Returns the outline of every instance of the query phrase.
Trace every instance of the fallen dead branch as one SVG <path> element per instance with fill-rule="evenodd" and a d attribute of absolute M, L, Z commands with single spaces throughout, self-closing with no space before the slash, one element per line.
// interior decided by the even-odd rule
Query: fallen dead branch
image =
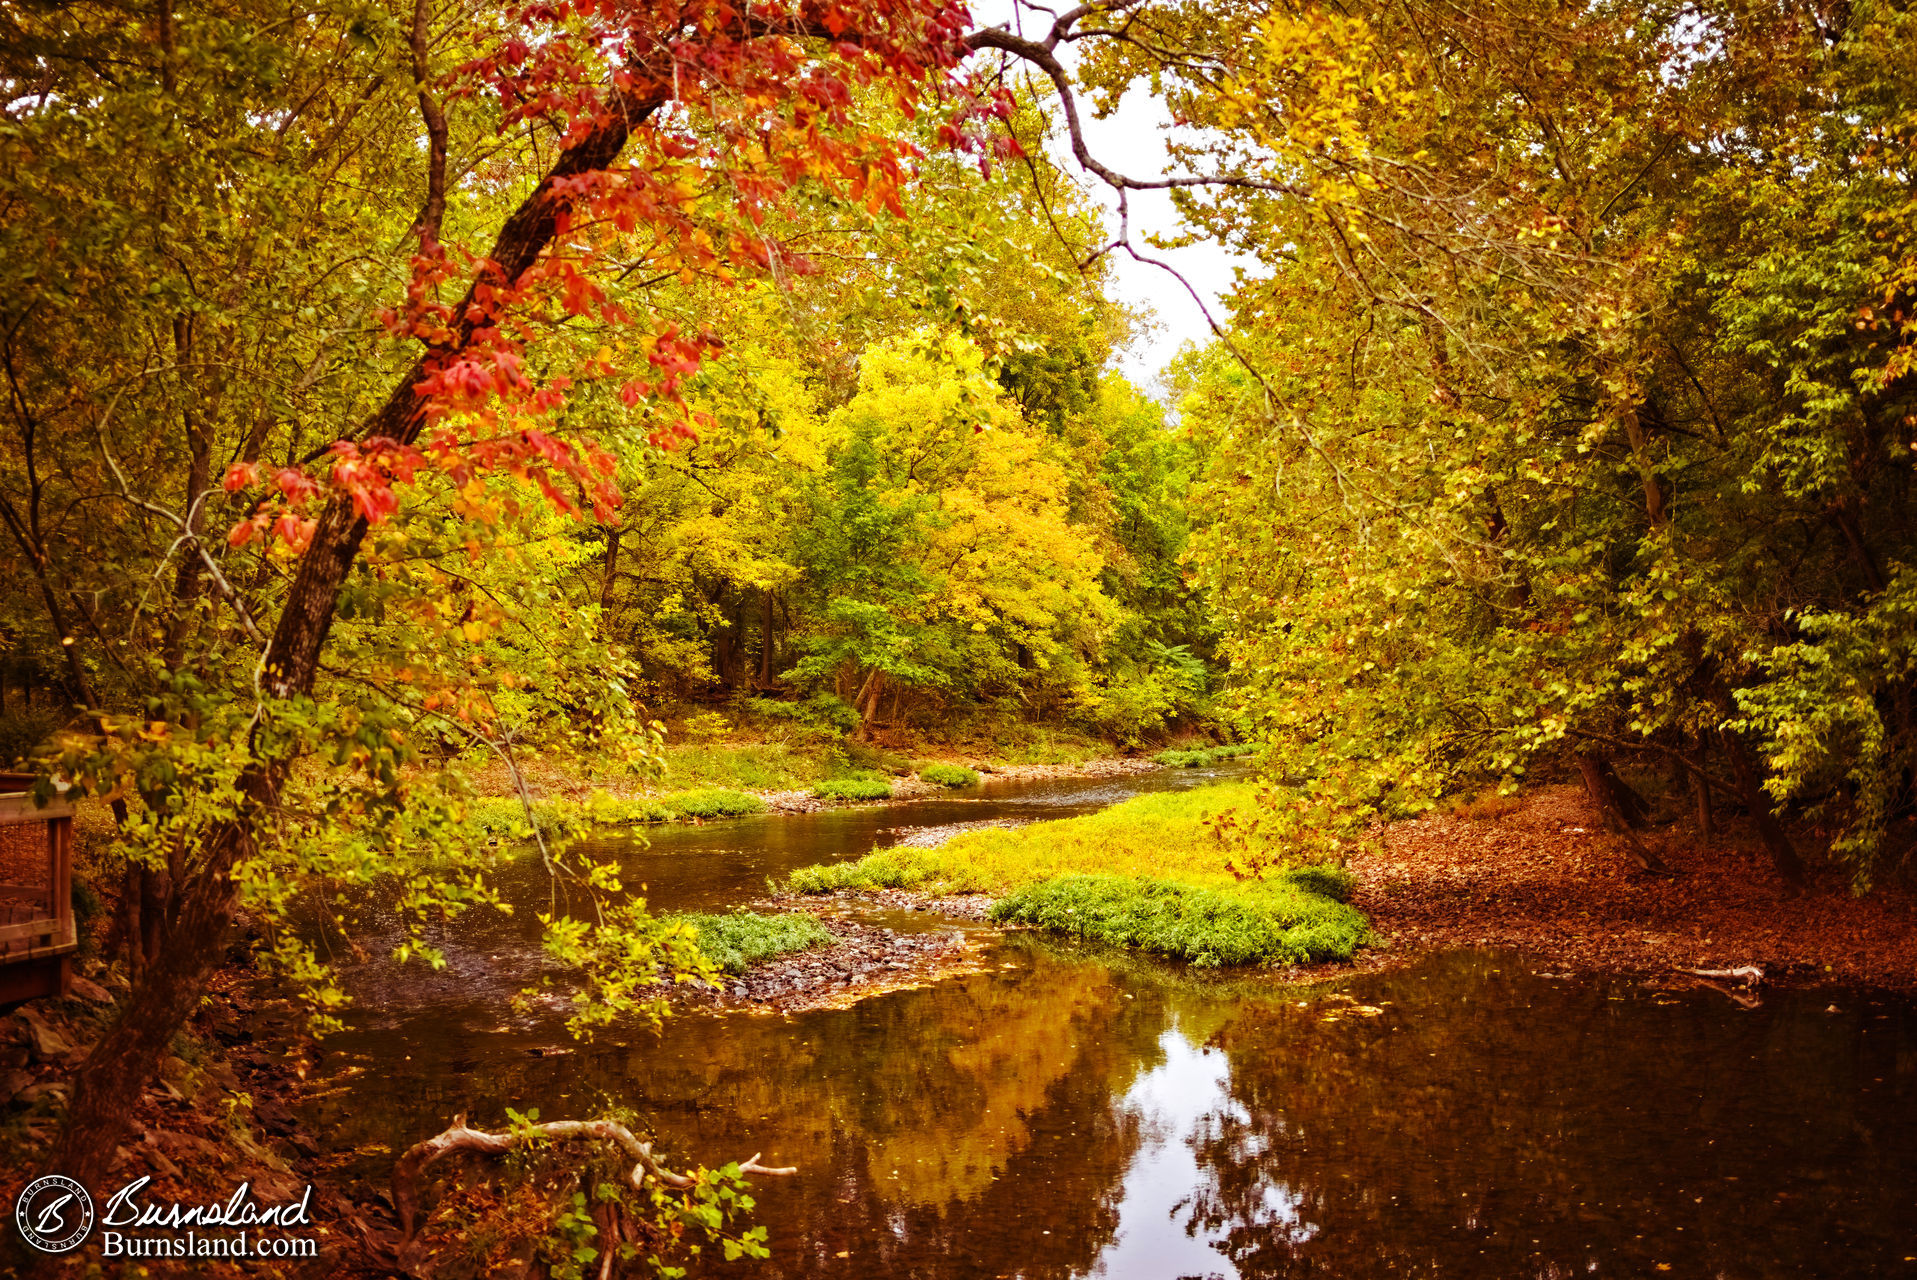
<path fill-rule="evenodd" d="M 1765 974 L 1763 969 L 1755 965 L 1745 965 L 1726 969 L 1687 969 L 1683 971 L 1701 978 L 1739 981 L 1748 986 L 1757 986 L 1763 982 Z"/>
<path fill-rule="evenodd" d="M 395 1164 L 392 1179 L 394 1206 L 400 1219 L 402 1244 L 412 1242 L 417 1219 L 417 1182 L 422 1171 L 445 1155 L 466 1151 L 497 1156 L 527 1142 L 545 1140 L 592 1139 L 614 1143 L 634 1161 L 629 1177 L 634 1189 L 642 1189 L 648 1176 L 667 1186 L 681 1190 L 695 1185 L 695 1178 L 666 1169 L 654 1156 L 649 1143 L 637 1139 L 623 1124 L 610 1121 L 558 1121 L 531 1124 L 512 1132 L 490 1133 L 468 1128 L 463 1113 L 444 1131 L 409 1148 Z M 757 1153 L 739 1165 L 741 1173 L 781 1176 L 796 1174 L 796 1167 L 761 1167 Z"/>

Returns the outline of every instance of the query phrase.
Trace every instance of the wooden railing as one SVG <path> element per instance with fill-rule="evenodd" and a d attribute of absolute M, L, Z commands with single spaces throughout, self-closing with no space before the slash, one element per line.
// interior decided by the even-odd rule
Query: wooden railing
<path fill-rule="evenodd" d="M 8 837 L 5 879 L 0 881 L 0 1004 L 64 993 L 70 980 L 71 954 L 78 948 L 71 890 L 73 808 L 61 796 L 39 806 L 27 791 L 10 789 L 26 781 L 10 775 L 0 778 L 0 832 Z M 44 860 L 33 855 L 43 846 Z"/>

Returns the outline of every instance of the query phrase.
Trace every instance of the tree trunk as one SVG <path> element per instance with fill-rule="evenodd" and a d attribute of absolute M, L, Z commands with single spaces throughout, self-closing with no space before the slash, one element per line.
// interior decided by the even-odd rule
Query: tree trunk
<path fill-rule="evenodd" d="M 1749 810 L 1780 877 L 1792 888 L 1801 887 L 1805 881 L 1804 867 L 1788 836 L 1774 814 L 1771 799 L 1763 789 L 1747 745 L 1734 730 L 1725 729 L 1723 738 L 1733 771 L 1733 777 L 1745 807 Z"/>
<path fill-rule="evenodd" d="M 855 699 L 854 705 L 860 717 L 860 723 L 855 735 L 856 740 L 866 742 L 871 740 L 878 699 L 884 683 L 883 673 L 875 667 L 868 674 Z"/>
<path fill-rule="evenodd" d="M 145 968 L 145 958 L 140 866 L 129 859 L 122 879 L 121 902 L 121 927 L 129 978 L 136 983 Z"/>
<path fill-rule="evenodd" d="M 1714 835 L 1714 817 L 1711 784 L 1699 773 L 1693 772 L 1689 779 L 1694 792 L 1697 825 L 1701 841 L 1708 846 Z M 1698 758 L 1701 767 L 1708 759 L 1703 737 L 1700 735 Z"/>
<path fill-rule="evenodd" d="M 1607 757 L 1601 752 L 1589 751 L 1579 754 L 1577 761 L 1585 788 L 1611 830 L 1625 840 L 1635 859 L 1644 870 L 1662 874 L 1668 873 L 1668 867 L 1638 836 L 1635 829 L 1642 821 L 1642 799 L 1616 776 Z"/>
<path fill-rule="evenodd" d="M 95 1046 L 73 1078 L 73 1096 L 48 1168 L 76 1179 L 97 1196 L 103 1191 L 117 1145 L 149 1082 L 154 1078 L 176 1035 L 199 1005 L 208 979 L 221 954 L 224 936 L 233 914 L 234 896 L 226 871 L 231 859 L 222 856 L 197 879 L 165 936 L 156 958 L 146 967 L 111 1028 Z M 228 843 L 241 837 L 231 827 L 219 837 Z"/>
<path fill-rule="evenodd" d="M 99 1190 L 133 1110 L 171 1043 L 197 1006 L 220 953 L 236 902 L 229 872 L 235 856 L 252 843 L 253 815 L 269 810 L 289 762 L 275 755 L 256 756 L 240 778 L 241 789 L 253 800 L 247 811 L 211 833 L 205 863 L 173 886 L 175 909 L 158 951 L 114 1022 L 74 1074 L 72 1101 L 49 1167 Z M 289 589 L 262 665 L 267 696 L 283 699 L 311 694 L 343 581 L 355 560 L 369 526 L 348 495 L 338 492 L 328 499 Z M 483 283 L 516 283 L 551 241 L 570 198 L 555 187 L 568 178 L 603 169 L 622 151 L 631 129 L 664 104 L 664 94 L 646 100 L 621 92 L 607 115 L 578 143 L 562 152 L 554 167 L 505 222 L 488 257 L 499 270 Z M 423 426 L 427 404 L 420 382 L 462 352 L 490 310 L 477 301 L 476 283 L 459 305 L 452 341 L 430 351 L 408 371 L 380 409 L 362 427 L 358 436 L 412 443 Z M 31 557 L 53 618 L 60 616 L 40 559 Z"/>
<path fill-rule="evenodd" d="M 143 865 L 138 872 L 139 890 L 140 947 L 145 965 L 150 965 L 157 960 L 161 950 L 172 888 L 168 874 Z"/>
<path fill-rule="evenodd" d="M 765 588 L 762 592 L 762 638 L 758 684 L 760 690 L 770 690 L 773 686 L 774 646 L 774 602 L 772 592 Z"/>
<path fill-rule="evenodd" d="M 601 610 L 601 631 L 604 631 L 605 619 L 611 613 L 623 534 L 623 527 L 609 527 L 606 531 L 606 546 L 602 561 L 602 580 L 600 600 Z"/>

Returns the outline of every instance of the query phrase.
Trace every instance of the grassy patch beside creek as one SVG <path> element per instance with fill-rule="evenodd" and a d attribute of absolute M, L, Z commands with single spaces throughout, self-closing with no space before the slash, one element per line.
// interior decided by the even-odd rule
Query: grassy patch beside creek
<path fill-rule="evenodd" d="M 766 803 L 753 795 L 722 789 L 701 789 L 656 797 L 624 798 L 597 791 L 580 800 L 549 799 L 533 801 L 532 812 L 542 831 L 568 826 L 607 827 L 746 816 L 766 812 Z M 524 807 L 517 797 L 489 797 L 473 802 L 468 819 L 482 830 L 497 836 L 523 838 L 531 834 Z"/>
<path fill-rule="evenodd" d="M 698 947 L 715 965 L 729 973 L 740 974 L 752 965 L 782 954 L 830 943 L 833 936 L 814 916 L 800 912 L 781 914 L 759 914 L 741 910 L 725 914 L 694 913 L 673 917 L 696 927 Z"/>
<path fill-rule="evenodd" d="M 1191 768 L 1202 767 L 1250 755 L 1259 750 L 1259 744 L 1232 744 L 1228 745 L 1162 751 L 1153 756 L 1154 762 L 1163 766 L 1177 768 Z"/>
<path fill-rule="evenodd" d="M 802 868 L 788 879 L 785 888 L 801 894 L 903 888 L 929 894 L 977 892 L 998 895 L 993 918 L 1033 925 L 1206 965 L 1277 964 L 1346 959 L 1369 937 L 1368 921 L 1346 902 L 1350 877 L 1334 867 L 1302 867 L 1254 881 L 1239 881 L 1225 868 L 1225 855 L 1203 821 L 1231 807 L 1252 803 L 1252 787 L 1240 784 L 1138 797 L 1086 817 L 969 832 L 935 849 L 897 847 L 880 850 L 855 861 Z"/>
<path fill-rule="evenodd" d="M 927 783 L 949 788 L 959 788 L 977 784 L 981 776 L 975 771 L 962 766 L 939 763 L 924 766 L 918 770 L 919 779 Z"/>
<path fill-rule="evenodd" d="M 892 788 L 889 781 L 878 777 L 856 777 L 829 780 L 816 784 L 812 790 L 814 796 L 822 799 L 844 801 L 871 801 L 891 798 Z"/>

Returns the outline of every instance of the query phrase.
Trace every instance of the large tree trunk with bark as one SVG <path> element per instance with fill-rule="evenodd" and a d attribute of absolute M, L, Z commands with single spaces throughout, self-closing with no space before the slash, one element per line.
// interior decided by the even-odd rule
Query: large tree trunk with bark
<path fill-rule="evenodd" d="M 155 957 L 147 963 L 115 1023 L 94 1047 L 75 1076 L 65 1123 L 48 1168 L 70 1176 L 97 1193 L 102 1188 L 126 1124 L 169 1051 L 173 1039 L 199 1005 L 234 912 L 234 894 L 227 872 L 231 856 L 220 852 L 182 898 Z M 228 842 L 244 838 L 234 827 L 219 837 Z"/>
<path fill-rule="evenodd" d="M 775 644 L 774 631 L 774 601 L 771 589 L 762 589 L 761 647 L 758 686 L 761 691 L 770 690 L 773 686 L 774 648 Z"/>

